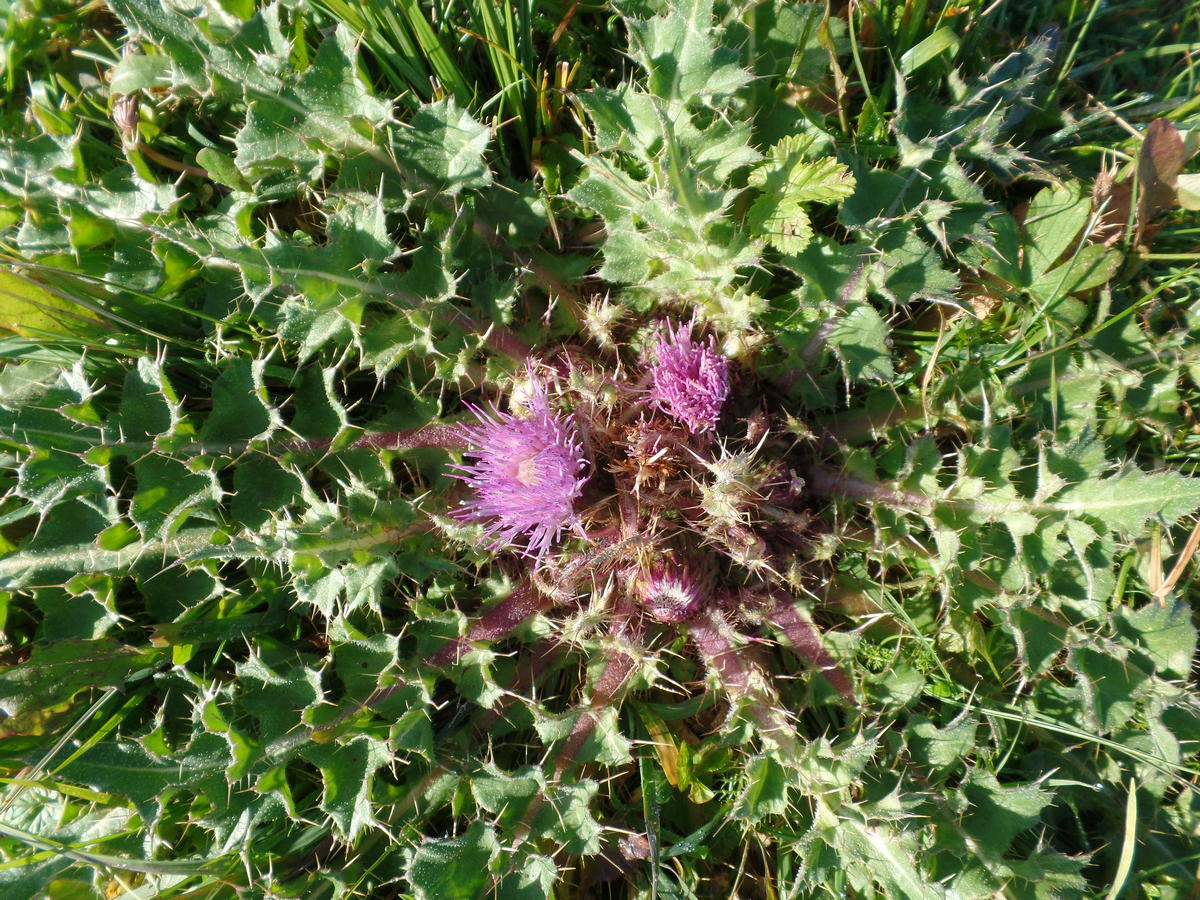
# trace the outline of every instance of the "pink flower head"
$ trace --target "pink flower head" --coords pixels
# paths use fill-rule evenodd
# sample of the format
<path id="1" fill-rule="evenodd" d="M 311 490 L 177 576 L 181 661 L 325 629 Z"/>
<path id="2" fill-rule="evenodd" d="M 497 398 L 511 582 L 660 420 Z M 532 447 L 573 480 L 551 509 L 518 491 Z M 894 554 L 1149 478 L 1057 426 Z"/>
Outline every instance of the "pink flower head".
<path id="1" fill-rule="evenodd" d="M 714 429 L 729 391 L 728 360 L 719 353 L 711 336 L 704 344 L 691 339 L 693 321 L 674 328 L 667 322 L 665 333 L 660 335 L 655 350 L 655 361 L 651 368 L 653 383 L 651 395 L 656 406 L 695 432 L 708 432 Z"/>
<path id="2" fill-rule="evenodd" d="M 691 567 L 673 561 L 661 560 L 642 573 L 637 586 L 638 596 L 646 610 L 657 620 L 664 623 L 677 623 L 685 621 L 697 612 L 708 594 L 707 585 L 702 582 Z"/>
<path id="3" fill-rule="evenodd" d="M 574 505 L 587 479 L 580 474 L 586 463 L 573 421 L 550 408 L 545 387 L 534 377 L 531 368 L 529 397 L 522 416 L 470 407 L 479 420 L 477 425 L 461 427 L 461 434 L 473 448 L 465 452 L 475 460 L 455 467 L 462 474 L 454 474 L 473 488 L 474 496 L 451 514 L 462 521 L 483 523 L 492 540 L 490 550 L 511 544 L 520 536 L 527 538 L 526 555 L 541 559 L 565 527 L 579 527 Z"/>

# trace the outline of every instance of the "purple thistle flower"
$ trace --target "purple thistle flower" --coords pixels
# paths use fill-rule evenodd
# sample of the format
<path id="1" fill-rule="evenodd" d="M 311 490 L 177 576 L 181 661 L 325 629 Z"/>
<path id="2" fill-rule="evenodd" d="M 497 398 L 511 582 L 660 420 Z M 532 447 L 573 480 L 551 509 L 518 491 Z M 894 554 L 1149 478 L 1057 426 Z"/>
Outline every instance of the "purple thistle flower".
<path id="1" fill-rule="evenodd" d="M 637 586 L 638 596 L 646 610 L 657 620 L 664 623 L 677 623 L 685 621 L 697 612 L 708 594 L 708 585 L 702 582 L 691 567 L 673 561 L 661 560 L 642 573 Z"/>
<path id="2" fill-rule="evenodd" d="M 465 502 L 451 514 L 462 521 L 482 523 L 493 539 L 490 550 L 511 544 L 520 536 L 527 537 L 526 555 L 541 559 L 565 527 L 580 527 L 573 507 L 587 479 L 579 474 L 586 465 L 574 423 L 550 408 L 545 388 L 533 375 L 531 368 L 529 394 L 524 416 L 470 407 L 480 421 L 476 425 L 461 427 L 461 434 L 474 449 L 466 451 L 475 461 L 454 467 L 462 474 L 453 474 L 473 488 L 475 498 Z"/>
<path id="3" fill-rule="evenodd" d="M 696 433 L 713 431 L 720 416 L 722 406 L 729 392 L 728 360 L 717 351 L 714 339 L 710 336 L 705 344 L 690 339 L 694 321 L 674 328 L 667 322 L 665 334 L 661 334 L 655 348 L 655 361 L 651 368 L 652 383 L 651 396 L 655 405 Z"/>

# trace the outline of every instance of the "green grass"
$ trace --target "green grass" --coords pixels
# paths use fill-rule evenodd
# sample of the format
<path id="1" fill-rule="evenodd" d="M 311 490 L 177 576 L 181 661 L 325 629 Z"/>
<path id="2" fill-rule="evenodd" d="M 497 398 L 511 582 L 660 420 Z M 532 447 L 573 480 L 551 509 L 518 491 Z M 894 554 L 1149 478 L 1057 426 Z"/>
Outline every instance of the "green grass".
<path id="1" fill-rule="evenodd" d="M 1195 4 L 872 2 L 829 15 L 823 4 L 663 2 L 209 4 L 186 15 L 151 0 L 0 3 L 0 894 L 5 898 L 259 898 L 1186 898 L 1200 877 L 1193 522 L 1199 509 L 1200 285 L 1195 214 L 1177 205 L 1174 178 L 1195 172 L 1200 12 Z M 567 533 L 537 565 L 447 514 L 469 495 L 447 466 L 463 459 L 453 429 L 487 404 L 517 410 L 530 370 L 585 439 L 589 481 L 575 507 L 587 537 Z M 660 323 L 692 319 L 729 361 L 732 385 L 714 443 L 644 402 Z M 678 623 L 651 602 L 645 582 L 664 561 L 707 584 L 700 609 Z M 659 443 L 637 444 L 638 420 Z"/>

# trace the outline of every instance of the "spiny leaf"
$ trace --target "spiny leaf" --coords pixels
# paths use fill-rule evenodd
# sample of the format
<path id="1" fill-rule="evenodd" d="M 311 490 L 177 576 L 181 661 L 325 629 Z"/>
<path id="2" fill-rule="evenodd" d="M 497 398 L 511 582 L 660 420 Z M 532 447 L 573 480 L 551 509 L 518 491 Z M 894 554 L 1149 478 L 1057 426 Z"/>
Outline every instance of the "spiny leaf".
<path id="1" fill-rule="evenodd" d="M 0 671 L 0 691 L 5 718 L 0 724 L 0 735 L 41 734 L 56 714 L 68 708 L 76 694 L 87 689 L 121 686 L 132 673 L 155 663 L 159 655 L 157 651 L 142 651 L 107 638 L 94 640 L 65 640 L 35 647 L 28 660 Z"/>
<path id="2" fill-rule="evenodd" d="M 424 841 L 409 854 L 407 876 L 420 900 L 475 900 L 484 893 L 491 880 L 490 867 L 500 848 L 492 829 L 481 822 L 475 822 L 460 838 Z"/>
<path id="3" fill-rule="evenodd" d="M 731 94 L 750 80 L 750 75 L 736 65 L 736 52 L 715 45 L 710 35 L 713 30 L 713 0 L 684 0 L 673 5 L 669 13 L 644 21 L 629 21 L 629 28 L 634 37 L 635 57 L 648 75 L 648 85 L 652 94 L 663 99 L 691 103 L 705 97 Z"/>

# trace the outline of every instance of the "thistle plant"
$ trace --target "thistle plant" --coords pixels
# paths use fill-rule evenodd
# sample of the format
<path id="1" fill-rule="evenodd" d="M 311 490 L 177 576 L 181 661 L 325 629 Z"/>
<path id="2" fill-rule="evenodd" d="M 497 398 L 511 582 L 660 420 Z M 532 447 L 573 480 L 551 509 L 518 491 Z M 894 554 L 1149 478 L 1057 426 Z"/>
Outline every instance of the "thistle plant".
<path id="1" fill-rule="evenodd" d="M 610 360 L 580 352 L 543 360 L 541 368 L 562 371 L 553 394 L 532 362 L 528 366 L 524 409 L 520 414 L 473 411 L 480 423 L 462 429 L 476 461 L 454 469 L 472 493 L 452 514 L 460 520 L 483 522 L 497 550 L 524 533 L 522 588 L 496 606 L 465 641 L 502 638 L 497 622 L 514 627 L 533 612 L 577 601 L 582 595 L 613 610 L 622 629 L 633 616 L 672 626 L 686 636 L 693 624 L 712 633 L 713 623 L 753 622 L 788 633 L 802 632 L 792 647 L 852 701 L 854 693 L 811 625 L 794 615 L 792 591 L 804 589 L 799 578 L 788 579 L 809 541 L 803 484 L 781 451 L 791 443 L 761 420 L 750 430 L 745 421 L 731 423 L 731 436 L 716 429 L 730 393 L 730 362 L 718 353 L 714 336 L 692 340 L 697 321 L 680 326 L 659 319 L 639 330 L 656 338 L 648 358 L 634 358 L 615 368 Z M 725 627 L 696 644 L 737 700 L 752 697 L 751 668 L 733 670 L 715 657 L 734 650 Z M 649 628 L 625 629 L 630 659 L 652 659 Z M 551 551 L 551 545 L 570 524 L 577 532 Z M 782 717 L 782 712 L 760 710 L 755 714 Z M 599 474 L 580 479 L 583 467 Z"/>
<path id="2" fill-rule="evenodd" d="M 1103 60 L 1168 66 L 1101 25 L 1117 6 L 1072 4 L 1066 28 L 1030 37 L 1026 12 L 981 2 L 935 17 L 878 4 L 754 3 L 404 4 L 362 16 L 342 2 L 162 4 L 156 0 L 110 0 L 49 19 L 14 6 L 5 32 L 9 107 L 0 155 L 0 477 L 0 897 L 415 897 L 419 900 L 746 897 L 972 900 L 1186 895 L 1195 885 L 1199 712 L 1193 672 L 1196 479 L 1197 280 L 1175 202 L 1194 204 L 1185 97 L 1123 110 L 1136 137 L 1093 110 L 1058 108 Z M 86 43 L 62 55 L 56 33 L 87 21 Z M 1144 125 L 1133 113 L 1155 108 L 1175 116 Z"/>

